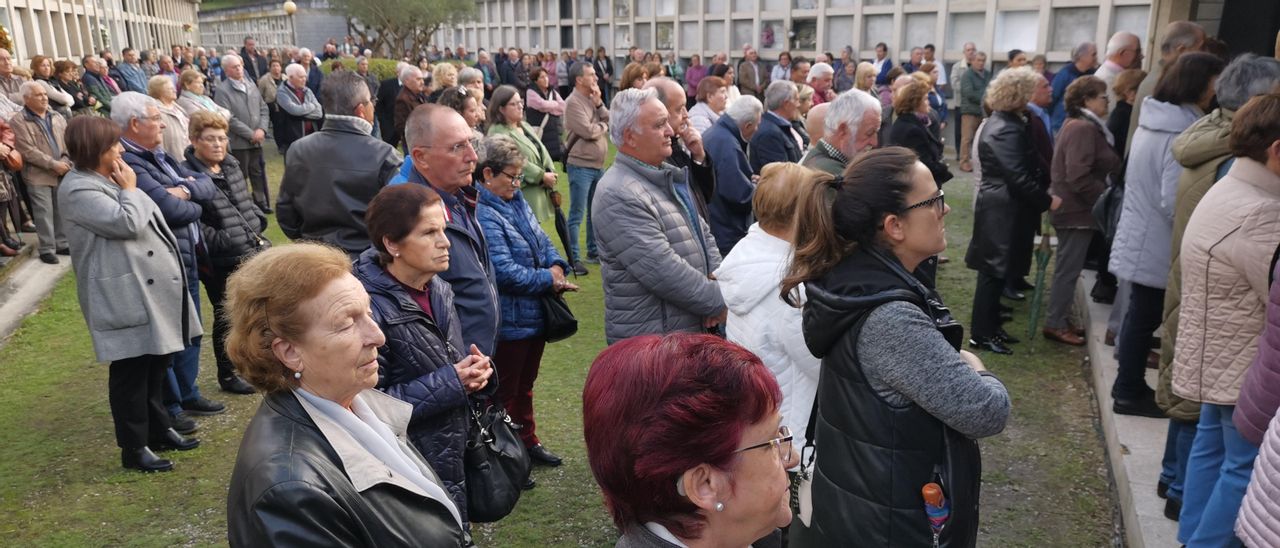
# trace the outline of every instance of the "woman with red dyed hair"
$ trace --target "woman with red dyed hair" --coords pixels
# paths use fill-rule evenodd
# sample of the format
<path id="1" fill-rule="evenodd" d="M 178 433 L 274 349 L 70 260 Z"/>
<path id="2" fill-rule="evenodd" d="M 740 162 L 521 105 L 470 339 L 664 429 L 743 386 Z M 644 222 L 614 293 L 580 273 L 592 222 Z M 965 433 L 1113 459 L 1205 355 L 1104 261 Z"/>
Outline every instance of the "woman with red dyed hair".
<path id="1" fill-rule="evenodd" d="M 782 395 L 775 378 L 755 355 L 735 344 L 709 335 L 676 334 L 633 337 L 612 345 L 599 355 L 589 371 L 583 395 L 583 422 L 589 462 L 616 525 L 622 532 L 617 548 L 690 546 L 696 541 L 712 541 L 715 545 L 746 546 L 768 537 L 777 542 L 780 527 L 791 523 L 786 469 L 797 464 L 790 433 L 779 412 Z"/>

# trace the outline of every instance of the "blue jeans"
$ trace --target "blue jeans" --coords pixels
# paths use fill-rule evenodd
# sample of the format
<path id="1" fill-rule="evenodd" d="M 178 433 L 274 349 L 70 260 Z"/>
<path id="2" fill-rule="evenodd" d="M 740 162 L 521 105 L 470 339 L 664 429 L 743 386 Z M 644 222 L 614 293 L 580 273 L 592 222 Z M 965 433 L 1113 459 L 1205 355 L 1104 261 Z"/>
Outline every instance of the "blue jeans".
<path id="1" fill-rule="evenodd" d="M 585 236 L 588 256 L 597 256 L 596 244 L 593 237 L 592 225 L 590 217 L 590 209 L 596 186 L 603 175 L 603 170 L 572 165 L 567 165 L 566 168 L 570 186 L 570 209 L 568 223 L 568 229 L 570 238 L 572 261 L 583 260 L 579 252 L 579 228 L 585 217 L 586 223 Z"/>
<path id="2" fill-rule="evenodd" d="M 1234 527 L 1243 496 L 1249 483 L 1258 449 L 1240 435 L 1232 423 L 1232 417 L 1235 407 L 1204 403 L 1202 407 L 1200 419 L 1187 466 L 1182 509 L 1179 521 L 1178 540 L 1190 547 L 1237 547 L 1243 545 L 1234 535 Z"/>
<path id="3" fill-rule="evenodd" d="M 182 350 L 173 355 L 172 365 L 167 371 L 164 395 L 164 402 L 171 415 L 182 411 L 181 403 L 193 400 L 200 397 L 197 381 L 202 337 L 196 337 Z M 201 317 L 200 286 L 193 268 L 189 269 L 188 276 L 190 293 L 197 315 Z"/>
<path id="4" fill-rule="evenodd" d="M 1168 485 L 1167 495 L 1171 500 L 1183 501 L 1184 484 L 1186 477 L 1187 463 L 1196 431 L 1195 423 L 1173 420 L 1169 420 L 1165 451 L 1162 461 L 1162 470 L 1159 477 L 1160 481 Z"/>

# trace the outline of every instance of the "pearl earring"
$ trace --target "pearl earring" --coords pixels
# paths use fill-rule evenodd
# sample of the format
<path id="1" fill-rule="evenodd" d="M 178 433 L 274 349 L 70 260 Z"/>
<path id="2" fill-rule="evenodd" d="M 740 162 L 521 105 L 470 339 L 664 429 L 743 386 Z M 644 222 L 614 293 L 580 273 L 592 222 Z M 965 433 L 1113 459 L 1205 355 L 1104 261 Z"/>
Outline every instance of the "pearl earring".
<path id="1" fill-rule="evenodd" d="M 295 371 L 297 372 L 294 372 L 293 376 L 295 379 L 299 379 L 302 377 L 302 373 L 299 371 Z"/>
<path id="2" fill-rule="evenodd" d="M 722 502 L 717 502 L 715 505 L 715 510 L 718 512 L 723 512 L 725 507 L 724 503 Z"/>

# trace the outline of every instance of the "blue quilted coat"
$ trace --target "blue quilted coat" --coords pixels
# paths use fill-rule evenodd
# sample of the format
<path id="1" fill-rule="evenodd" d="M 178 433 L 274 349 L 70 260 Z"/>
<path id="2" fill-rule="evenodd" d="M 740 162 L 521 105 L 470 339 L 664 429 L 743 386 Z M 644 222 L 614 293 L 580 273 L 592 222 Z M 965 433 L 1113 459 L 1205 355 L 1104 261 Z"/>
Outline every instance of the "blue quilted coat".
<path id="1" fill-rule="evenodd" d="M 485 235 L 498 286 L 501 322 L 499 336 L 500 341 L 522 340 L 541 335 L 544 329 L 544 319 L 539 296 L 554 290 L 550 266 L 559 265 L 567 272 L 571 271 L 569 265 L 559 254 L 547 235 L 541 228 L 521 192 L 517 191 L 511 201 L 505 201 L 477 184 L 478 191 L 477 218 Z"/>
<path id="2" fill-rule="evenodd" d="M 427 315 L 398 282 L 377 263 L 377 250 L 371 248 L 363 252 L 355 264 L 355 274 L 369 294 L 373 317 L 387 338 L 384 346 L 378 349 L 379 372 L 378 389 L 414 406 L 407 431 L 410 441 L 422 454 L 441 480 L 466 521 L 466 495 L 463 459 L 468 431 L 468 397 L 453 365 L 464 358 L 466 350 L 462 345 L 461 329 L 453 304 L 453 293 L 448 283 L 436 276 L 430 282 L 431 316 Z"/>

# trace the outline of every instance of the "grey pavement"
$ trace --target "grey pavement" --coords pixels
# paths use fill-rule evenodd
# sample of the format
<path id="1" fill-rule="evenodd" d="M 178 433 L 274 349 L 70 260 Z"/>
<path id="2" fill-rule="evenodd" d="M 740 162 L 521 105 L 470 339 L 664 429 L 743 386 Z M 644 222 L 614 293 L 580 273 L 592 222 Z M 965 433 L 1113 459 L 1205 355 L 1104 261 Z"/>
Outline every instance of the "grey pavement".
<path id="1" fill-rule="evenodd" d="M 71 262 L 69 256 L 58 256 L 60 263 L 56 265 L 47 265 L 34 256 L 35 239 L 33 234 L 21 234 L 28 245 L 22 250 L 22 254 L 9 260 L 15 262 L 0 275 L 0 344 L 4 343 L 7 339 L 52 291 L 62 276 L 71 270 Z"/>

